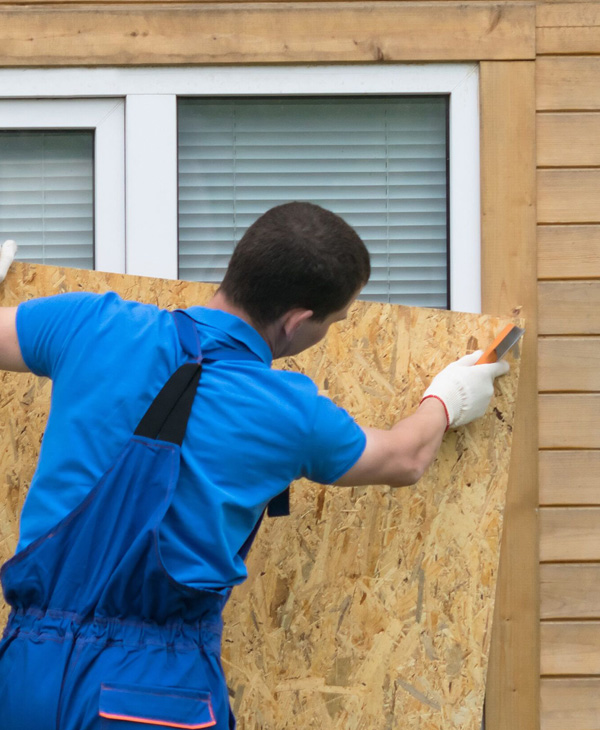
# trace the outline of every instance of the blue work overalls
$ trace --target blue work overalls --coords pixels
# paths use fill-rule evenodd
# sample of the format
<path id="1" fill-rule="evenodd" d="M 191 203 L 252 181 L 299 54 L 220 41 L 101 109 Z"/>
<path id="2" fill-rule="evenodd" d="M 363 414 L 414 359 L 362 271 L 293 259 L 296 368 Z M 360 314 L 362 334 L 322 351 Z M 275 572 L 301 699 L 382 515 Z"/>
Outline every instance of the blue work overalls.
<path id="1" fill-rule="evenodd" d="M 158 531 L 173 497 L 179 474 L 181 446 L 202 369 L 196 327 L 184 312 L 174 313 L 183 349 L 196 361 L 186 363 L 175 372 L 152 403 L 117 460 L 80 505 L 51 530 L 28 546 L 4 565 L 1 575 L 5 597 L 13 609 L 0 648 L 0 729 L 5 730 L 137 730 L 145 727 L 208 728 L 231 730 L 235 726 L 220 658 L 222 624 L 221 613 L 231 590 L 199 590 L 177 582 L 166 569 L 161 557 Z M 222 357 L 252 359 L 253 353 L 230 350 Z M 257 529 L 240 552 L 244 558 Z"/>

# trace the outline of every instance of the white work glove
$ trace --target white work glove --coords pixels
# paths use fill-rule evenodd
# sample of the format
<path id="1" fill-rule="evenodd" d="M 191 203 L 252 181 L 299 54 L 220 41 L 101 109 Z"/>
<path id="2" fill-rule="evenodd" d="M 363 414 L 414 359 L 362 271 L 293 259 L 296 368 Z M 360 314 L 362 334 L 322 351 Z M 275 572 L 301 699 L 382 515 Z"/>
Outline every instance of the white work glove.
<path id="1" fill-rule="evenodd" d="M 15 256 L 17 250 L 17 246 L 15 240 L 6 240 L 0 248 L 0 282 L 2 282 L 5 278 L 9 268 Z"/>
<path id="2" fill-rule="evenodd" d="M 448 423 L 448 429 L 464 425 L 482 416 L 485 412 L 494 393 L 494 379 L 508 372 L 509 366 L 507 362 L 503 360 L 490 364 L 474 365 L 484 351 L 480 350 L 463 357 L 449 365 L 436 376 L 425 392 L 422 400 L 431 397 L 439 399 L 445 407 Z"/>

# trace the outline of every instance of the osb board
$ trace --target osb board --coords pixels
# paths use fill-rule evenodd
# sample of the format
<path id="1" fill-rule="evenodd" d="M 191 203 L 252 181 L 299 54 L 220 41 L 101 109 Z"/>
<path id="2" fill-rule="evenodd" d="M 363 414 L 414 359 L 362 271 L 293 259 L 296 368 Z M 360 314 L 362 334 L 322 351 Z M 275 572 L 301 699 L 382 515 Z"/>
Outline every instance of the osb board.
<path id="1" fill-rule="evenodd" d="M 481 718 L 518 374 L 518 361 L 513 360 L 511 373 L 497 382 L 495 400 L 487 415 L 476 423 L 447 434 L 436 462 L 416 486 L 397 490 L 384 486 L 347 489 L 299 483 L 293 487 L 291 518 L 266 520 L 249 559 L 249 580 L 235 591 L 226 612 L 224 663 L 240 730 L 328 729 L 335 730 L 452 730 L 479 730 Z M 346 324 L 333 327 L 324 343 L 284 364 L 307 373 L 329 395 L 366 425 L 387 427 L 414 409 L 431 377 L 446 363 L 486 342 L 508 321 L 491 317 L 361 302 L 355 305 Z M 18 514 L 32 474 L 48 407 L 49 383 L 28 375 L 4 373 L 0 393 L 0 466 L 6 477 L 0 489 L 0 559 L 10 557 L 16 543 Z M 210 285 L 17 264 L 0 289 L 0 305 L 12 305 L 23 299 L 70 290 L 118 291 L 121 295 L 172 308 L 206 302 L 213 289 Z"/>

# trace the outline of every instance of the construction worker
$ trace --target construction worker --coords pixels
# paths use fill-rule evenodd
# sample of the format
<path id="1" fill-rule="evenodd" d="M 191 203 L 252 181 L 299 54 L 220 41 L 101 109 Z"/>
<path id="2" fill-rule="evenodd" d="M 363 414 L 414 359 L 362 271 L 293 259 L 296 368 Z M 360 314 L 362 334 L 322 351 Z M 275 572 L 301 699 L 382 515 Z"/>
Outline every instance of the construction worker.
<path id="1" fill-rule="evenodd" d="M 482 416 L 492 396 L 494 378 L 507 371 L 506 363 L 473 367 L 479 353 L 464 357 L 436 376 L 415 413 L 388 430 L 359 427 L 348 413 L 320 394 L 305 375 L 270 369 L 272 359 L 293 355 L 319 342 L 333 323 L 343 319 L 371 273 L 367 249 L 354 230 L 333 213 L 308 203 L 290 203 L 269 210 L 248 229 L 236 248 L 222 284 L 207 306 L 172 312 L 107 294 L 72 293 L 24 302 L 17 308 L 0 308 L 0 368 L 53 378 L 51 409 L 34 477 L 23 509 L 16 555 L 1 568 L 2 587 L 12 610 L 0 649 L 0 727 L 10 730 L 78 730 L 140 728 L 235 728 L 220 659 L 221 612 L 232 588 L 246 578 L 244 559 L 265 509 L 298 476 L 335 485 L 414 484 L 433 460 L 446 430 Z"/>

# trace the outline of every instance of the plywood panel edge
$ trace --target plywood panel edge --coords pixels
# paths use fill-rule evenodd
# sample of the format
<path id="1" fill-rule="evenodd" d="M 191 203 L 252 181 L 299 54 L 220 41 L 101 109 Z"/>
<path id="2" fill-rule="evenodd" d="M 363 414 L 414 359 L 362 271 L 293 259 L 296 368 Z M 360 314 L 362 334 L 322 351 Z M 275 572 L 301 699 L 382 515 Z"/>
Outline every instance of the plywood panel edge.
<path id="1" fill-rule="evenodd" d="M 85 6 L 51 5 L 21 7 L 3 5 L 0 11 L 0 66 L 149 65 L 277 63 L 461 61 L 503 58 L 535 59 L 535 6 L 526 4 L 506 5 L 490 4 L 372 2 L 297 3 L 190 4 L 165 6 L 114 4 Z"/>
<path id="2" fill-rule="evenodd" d="M 486 730 L 534 730 L 539 727 L 539 583 L 537 506 L 538 502 L 537 423 L 536 181 L 535 176 L 535 64 L 527 62 L 485 63 L 481 64 L 480 87 L 481 113 L 482 225 L 482 275 L 483 311 L 525 316 L 527 332 L 523 348 L 522 369 L 509 483 L 486 696 Z"/>

